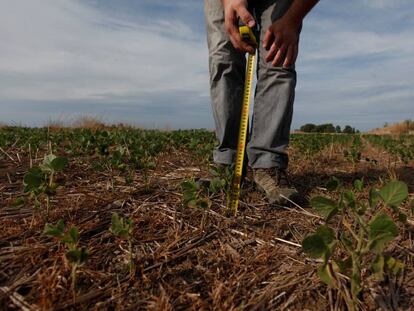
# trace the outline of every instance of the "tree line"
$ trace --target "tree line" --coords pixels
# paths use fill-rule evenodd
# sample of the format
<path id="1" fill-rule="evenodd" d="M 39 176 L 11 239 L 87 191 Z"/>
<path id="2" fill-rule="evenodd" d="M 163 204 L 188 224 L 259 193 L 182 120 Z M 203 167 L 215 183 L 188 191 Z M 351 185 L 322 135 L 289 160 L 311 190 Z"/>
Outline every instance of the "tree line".
<path id="1" fill-rule="evenodd" d="M 314 133 L 341 133 L 350 134 L 359 133 L 359 130 L 357 130 L 349 125 L 346 125 L 342 130 L 341 126 L 337 125 L 335 127 L 332 123 L 322 124 L 317 125 L 315 124 L 309 123 L 302 126 L 301 126 L 299 130 L 303 132 Z"/>

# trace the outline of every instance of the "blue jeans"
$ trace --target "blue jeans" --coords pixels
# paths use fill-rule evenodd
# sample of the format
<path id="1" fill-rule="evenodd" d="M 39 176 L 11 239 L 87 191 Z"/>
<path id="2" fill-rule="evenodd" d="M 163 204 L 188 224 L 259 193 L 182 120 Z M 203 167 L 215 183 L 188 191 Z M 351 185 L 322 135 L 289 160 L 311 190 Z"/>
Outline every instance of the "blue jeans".
<path id="1" fill-rule="evenodd" d="M 205 0 L 205 15 L 209 56 L 210 87 L 213 113 L 216 129 L 216 135 L 219 143 L 213 154 L 214 162 L 224 164 L 234 163 L 238 138 L 244 84 L 246 61 L 245 54 L 237 51 L 233 47 L 224 26 L 224 14 L 221 0 Z M 288 162 L 287 149 L 292 118 L 296 81 L 296 72 L 293 65 L 289 68 L 275 67 L 265 61 L 266 50 L 258 43 L 257 79 L 251 128 L 246 149 L 249 165 L 253 168 L 268 168 L 277 167 L 283 169 L 287 168 Z M 269 26 L 284 13 L 290 4 L 291 0 L 257 0 L 252 2 L 256 15 L 256 21 L 259 27 L 258 36 L 258 42 L 260 42 Z"/>

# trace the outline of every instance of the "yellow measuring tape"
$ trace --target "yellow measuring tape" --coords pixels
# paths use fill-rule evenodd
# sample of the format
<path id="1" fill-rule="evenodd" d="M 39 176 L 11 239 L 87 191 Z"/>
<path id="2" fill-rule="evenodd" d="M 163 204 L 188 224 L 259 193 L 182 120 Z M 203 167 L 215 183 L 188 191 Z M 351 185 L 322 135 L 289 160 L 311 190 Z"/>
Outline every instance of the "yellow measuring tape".
<path id="1" fill-rule="evenodd" d="M 234 174 L 228 201 L 228 208 L 236 215 L 238 210 L 240 191 L 243 169 L 246 140 L 248 127 L 249 111 L 251 94 L 254 74 L 254 70 L 255 54 L 248 54 L 246 69 L 243 99 L 239 132 L 235 166 Z M 239 27 L 240 36 L 242 36 L 243 40 L 251 42 L 256 44 L 256 39 L 252 31 L 249 27 L 243 25 Z"/>

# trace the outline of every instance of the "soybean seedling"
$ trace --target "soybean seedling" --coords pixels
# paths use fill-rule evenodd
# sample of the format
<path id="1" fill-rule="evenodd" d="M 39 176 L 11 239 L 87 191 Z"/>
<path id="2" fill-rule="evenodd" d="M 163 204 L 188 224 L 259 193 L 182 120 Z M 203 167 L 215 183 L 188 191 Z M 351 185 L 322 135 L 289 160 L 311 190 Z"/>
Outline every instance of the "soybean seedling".
<path id="1" fill-rule="evenodd" d="M 348 161 L 352 163 L 353 170 L 355 171 L 356 165 L 361 159 L 361 152 L 362 144 L 361 140 L 359 136 L 355 136 L 349 150 L 344 150 L 343 154 L 344 156 Z"/>
<path id="2" fill-rule="evenodd" d="M 129 262 L 128 264 L 131 278 L 133 275 L 135 270 L 135 266 L 133 262 L 133 256 L 132 239 L 133 223 L 132 219 L 128 218 L 128 219 L 121 217 L 116 213 L 113 213 L 111 221 L 111 226 L 110 230 L 114 235 L 119 237 L 128 241 Z"/>
<path id="3" fill-rule="evenodd" d="M 79 248 L 77 245 L 79 240 L 79 233 L 77 228 L 73 226 L 65 233 L 65 226 L 63 220 L 59 220 L 56 225 L 46 224 L 43 233 L 48 236 L 56 238 L 63 244 L 66 246 L 65 256 L 71 266 L 71 287 L 74 294 L 75 294 L 76 282 L 76 276 L 77 268 L 85 263 L 88 257 L 88 250 L 84 247 Z"/>
<path id="4" fill-rule="evenodd" d="M 213 177 L 209 185 L 209 192 L 212 193 L 216 193 L 223 192 L 227 195 L 229 193 L 234 173 L 234 166 L 227 166 L 227 165 L 222 167 L 218 166 L 214 166 L 210 168 L 210 173 Z"/>
<path id="5" fill-rule="evenodd" d="M 141 157 L 137 163 L 139 168 L 142 169 L 143 178 L 144 184 L 144 189 L 146 193 L 149 193 L 150 191 L 151 180 L 150 175 L 150 170 L 152 170 L 156 168 L 156 164 L 154 161 L 153 157 L 146 151 L 144 151 L 144 153 L 143 157 Z"/>
<path id="6" fill-rule="evenodd" d="M 42 196 L 46 196 L 46 207 L 47 215 L 49 214 L 50 204 L 50 197 L 56 193 L 57 185 L 54 180 L 56 173 L 63 170 L 67 166 L 68 162 L 67 158 L 62 157 L 58 157 L 52 154 L 50 154 L 45 156 L 42 163 L 38 166 L 33 167 L 28 171 L 24 177 L 24 192 L 28 194 L 30 198 L 33 198 L 35 203 L 35 207 L 38 208 L 41 206 L 40 200 Z"/>
<path id="7" fill-rule="evenodd" d="M 199 187 L 195 181 L 193 180 L 186 180 L 181 183 L 181 186 L 183 194 L 182 202 L 184 207 L 199 208 L 206 209 L 210 208 L 211 204 L 211 200 L 209 198 L 201 196 Z"/>
<path id="8" fill-rule="evenodd" d="M 379 190 L 370 189 L 368 202 L 357 199 L 357 193 L 362 191 L 364 187 L 362 180 L 355 180 L 354 185 L 354 191 L 341 189 L 341 182 L 334 177 L 327 185 L 328 190 L 340 190 L 339 200 L 335 201 L 331 198 L 321 196 L 313 197 L 310 202 L 312 207 L 325 219 L 326 224 L 319 226 L 315 233 L 308 235 L 302 242 L 303 249 L 310 257 L 323 259 L 323 263 L 318 269 L 318 273 L 322 281 L 334 288 L 339 288 L 341 274 L 346 276 L 350 282 L 352 299 L 346 302 L 350 310 L 357 310 L 358 297 L 368 279 L 384 280 L 384 271 L 397 275 L 402 271 L 404 264 L 395 258 L 384 253 L 389 243 L 398 236 L 398 228 L 390 216 L 385 211 L 388 207 L 397 215 L 400 221 L 405 222 L 407 217 L 398 207 L 408 198 L 408 189 L 406 184 L 400 181 L 391 181 Z M 341 217 L 341 226 L 336 232 L 327 224 L 338 213 Z"/>

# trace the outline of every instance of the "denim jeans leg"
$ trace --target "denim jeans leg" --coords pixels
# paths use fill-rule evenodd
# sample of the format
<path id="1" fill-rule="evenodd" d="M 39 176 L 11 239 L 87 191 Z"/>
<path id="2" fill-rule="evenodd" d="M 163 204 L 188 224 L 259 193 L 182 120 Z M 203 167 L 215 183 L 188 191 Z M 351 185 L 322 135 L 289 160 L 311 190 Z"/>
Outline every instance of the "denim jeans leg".
<path id="1" fill-rule="evenodd" d="M 257 82 L 254 107 L 252 119 L 252 127 L 250 140 L 247 147 L 247 152 L 249 160 L 249 165 L 253 168 L 265 168 L 278 167 L 282 169 L 286 169 L 288 165 L 288 160 L 287 149 L 289 141 L 290 126 L 292 121 L 293 109 L 296 81 L 296 72 L 294 66 L 287 68 L 283 68 L 280 66 L 272 66 L 272 64 L 265 61 L 266 51 L 259 43 L 258 56 Z M 267 0 L 258 3 L 256 10 L 258 22 L 260 26 L 260 39 L 262 39 L 266 31 L 273 21 L 281 16 L 288 7 L 288 0 L 275 1 Z"/>
<path id="2" fill-rule="evenodd" d="M 224 13 L 221 0 L 205 0 L 205 17 L 209 55 L 210 90 L 211 96 L 213 115 L 215 122 L 216 132 L 216 136 L 218 140 L 218 145 L 213 153 L 214 162 L 224 164 L 232 164 L 235 159 L 240 121 L 241 108 L 242 104 L 246 61 L 244 53 L 239 52 L 235 50 L 225 29 L 224 22 Z"/>

